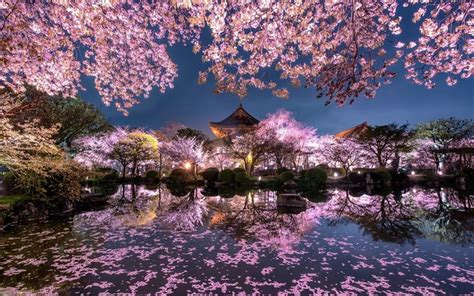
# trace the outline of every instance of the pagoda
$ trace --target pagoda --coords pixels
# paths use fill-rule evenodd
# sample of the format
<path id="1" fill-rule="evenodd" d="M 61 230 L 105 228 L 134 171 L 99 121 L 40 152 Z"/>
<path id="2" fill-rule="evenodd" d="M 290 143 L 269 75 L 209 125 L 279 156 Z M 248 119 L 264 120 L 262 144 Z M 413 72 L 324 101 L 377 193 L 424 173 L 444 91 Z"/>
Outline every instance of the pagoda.
<path id="1" fill-rule="evenodd" d="M 367 122 L 363 122 L 363 123 L 351 128 L 340 132 L 336 134 L 335 135 L 336 138 L 351 138 L 353 139 L 358 137 L 364 133 L 368 130 L 368 127 Z"/>
<path id="2" fill-rule="evenodd" d="M 231 114 L 223 120 L 218 122 L 209 122 L 209 126 L 214 135 L 218 138 L 223 138 L 232 135 L 245 133 L 247 131 L 254 130 L 260 121 L 254 117 L 246 111 L 240 103 L 238 108 Z"/>

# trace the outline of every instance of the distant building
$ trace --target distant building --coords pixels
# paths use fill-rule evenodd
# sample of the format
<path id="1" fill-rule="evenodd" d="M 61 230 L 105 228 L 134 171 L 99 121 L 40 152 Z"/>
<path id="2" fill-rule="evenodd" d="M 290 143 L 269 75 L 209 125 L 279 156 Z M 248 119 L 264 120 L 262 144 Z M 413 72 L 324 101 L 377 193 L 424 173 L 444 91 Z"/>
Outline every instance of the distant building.
<path id="1" fill-rule="evenodd" d="M 235 111 L 222 121 L 216 122 L 209 122 L 209 126 L 214 135 L 218 138 L 223 138 L 232 135 L 245 133 L 246 132 L 255 129 L 259 123 L 259 120 L 254 117 L 250 114 L 243 108 L 242 104 L 239 104 L 239 107 Z"/>
<path id="2" fill-rule="evenodd" d="M 364 122 L 360 124 L 351 128 L 340 132 L 336 134 L 335 135 L 336 138 L 356 138 L 368 130 L 368 127 L 367 122 Z"/>

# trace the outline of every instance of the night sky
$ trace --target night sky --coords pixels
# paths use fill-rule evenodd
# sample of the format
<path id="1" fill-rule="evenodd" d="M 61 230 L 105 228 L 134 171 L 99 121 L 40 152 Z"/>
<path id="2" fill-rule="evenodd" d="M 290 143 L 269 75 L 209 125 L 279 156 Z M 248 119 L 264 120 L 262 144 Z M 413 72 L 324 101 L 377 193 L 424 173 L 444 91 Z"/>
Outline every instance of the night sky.
<path id="1" fill-rule="evenodd" d="M 287 101 L 274 97 L 271 92 L 252 89 L 243 101 L 245 109 L 257 118 L 262 119 L 268 114 L 282 108 L 292 111 L 298 120 L 316 128 L 320 134 L 335 133 L 366 121 L 373 126 L 393 122 L 415 124 L 421 122 L 446 117 L 474 118 L 473 78 L 467 79 L 459 79 L 456 85 L 449 87 L 444 81 L 445 76 L 441 74 L 435 88 L 430 90 L 414 84 L 403 77 L 404 72 L 400 61 L 394 69 L 398 74 L 391 85 L 382 86 L 373 100 L 361 97 L 351 105 L 338 106 L 334 104 L 325 107 L 325 98 L 317 99 L 315 88 L 289 88 L 290 96 Z M 107 107 L 101 102 L 100 97 L 94 87 L 93 79 L 88 77 L 82 79 L 86 90 L 80 93 L 81 98 L 97 106 L 113 124 L 148 129 L 158 129 L 170 122 L 178 122 L 211 135 L 208 125 L 208 121 L 220 121 L 230 114 L 239 105 L 239 97 L 229 94 L 213 94 L 214 85 L 211 78 L 206 85 L 198 85 L 197 81 L 198 71 L 204 69 L 200 56 L 192 53 L 191 48 L 178 45 L 168 49 L 172 58 L 178 66 L 178 78 L 174 81 L 175 87 L 163 94 L 154 88 L 151 96 L 129 110 L 129 116 L 125 116 L 115 110 L 113 106 Z M 412 39 L 416 32 L 410 22 L 404 20 L 402 27 L 404 34 Z"/>

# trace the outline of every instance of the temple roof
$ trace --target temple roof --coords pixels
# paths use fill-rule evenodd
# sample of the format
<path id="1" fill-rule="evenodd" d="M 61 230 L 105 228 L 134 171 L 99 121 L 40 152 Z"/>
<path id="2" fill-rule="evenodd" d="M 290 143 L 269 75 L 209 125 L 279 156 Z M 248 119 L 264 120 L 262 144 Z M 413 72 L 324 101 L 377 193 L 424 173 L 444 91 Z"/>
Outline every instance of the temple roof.
<path id="1" fill-rule="evenodd" d="M 231 114 L 226 118 L 223 120 L 219 122 L 211 122 L 208 124 L 215 126 L 222 127 L 227 128 L 225 127 L 231 128 L 245 126 L 253 126 L 258 124 L 260 122 L 256 118 L 251 115 L 243 108 L 242 104 L 239 104 L 239 107 Z"/>
<path id="2" fill-rule="evenodd" d="M 368 128 L 367 122 L 363 122 L 363 123 L 351 128 L 340 132 L 335 135 L 336 138 L 353 138 L 358 136 L 367 130 Z"/>

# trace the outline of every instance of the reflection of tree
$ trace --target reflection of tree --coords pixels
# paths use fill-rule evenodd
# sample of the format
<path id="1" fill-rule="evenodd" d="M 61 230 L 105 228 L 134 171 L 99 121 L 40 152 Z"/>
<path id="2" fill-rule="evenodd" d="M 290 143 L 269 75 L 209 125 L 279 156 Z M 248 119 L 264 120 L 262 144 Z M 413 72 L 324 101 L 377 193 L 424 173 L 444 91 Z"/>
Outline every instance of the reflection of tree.
<path id="1" fill-rule="evenodd" d="M 168 210 L 163 215 L 163 221 L 167 225 L 176 230 L 180 230 L 191 231 L 204 224 L 204 217 L 206 217 L 208 213 L 207 203 L 200 192 L 200 189 L 194 188 L 185 198 L 176 198 L 172 200 L 168 206 Z"/>
<path id="2" fill-rule="evenodd" d="M 414 189 L 403 193 L 394 193 L 379 195 L 363 195 L 359 197 L 351 196 L 348 191 L 333 190 L 330 201 L 320 205 L 324 210 L 324 217 L 330 218 L 333 224 L 341 222 L 341 217 L 348 218 L 356 222 L 375 239 L 399 243 L 409 242 L 414 243 L 417 236 L 428 236 L 441 241 L 455 242 L 472 241 L 472 230 L 467 229 L 469 216 L 466 210 L 471 204 L 465 199 L 460 199 L 458 194 L 452 190 L 444 189 L 440 191 Z"/>
<path id="3" fill-rule="evenodd" d="M 415 243 L 415 236 L 420 234 L 418 230 L 413 225 L 411 221 L 414 219 L 412 208 L 406 205 L 393 194 L 385 195 L 363 195 L 359 197 L 350 196 L 348 191 L 340 191 L 336 190 L 332 194 L 331 200 L 324 204 L 329 217 L 335 218 L 332 223 L 336 221 L 334 214 L 341 216 L 350 218 L 358 222 L 363 229 L 371 234 L 374 239 L 402 243 L 406 242 Z"/>
<path id="4" fill-rule="evenodd" d="M 296 247 L 305 233 L 307 233 L 317 224 L 319 215 L 317 208 L 310 208 L 305 211 L 298 214 L 283 214 L 277 211 L 275 200 L 276 198 L 275 193 L 270 194 L 267 192 L 257 192 L 255 193 L 250 193 L 246 196 L 237 196 L 232 199 L 220 200 L 216 206 L 219 210 L 218 215 L 220 223 L 216 223 L 212 226 L 222 229 L 236 237 L 243 249 L 251 249 L 255 251 L 259 251 L 266 248 L 275 249 L 278 253 L 279 257 L 285 257 L 294 253 L 294 247 Z"/>
<path id="5" fill-rule="evenodd" d="M 444 242 L 462 244 L 468 244 L 473 241 L 472 228 L 474 220 L 472 216 L 472 201 L 470 196 L 462 196 L 452 189 L 442 188 L 439 190 L 434 190 L 412 191 L 410 196 L 416 203 L 425 205 L 426 209 L 423 213 L 423 219 L 419 219 L 418 224 L 419 229 L 427 237 Z"/>

